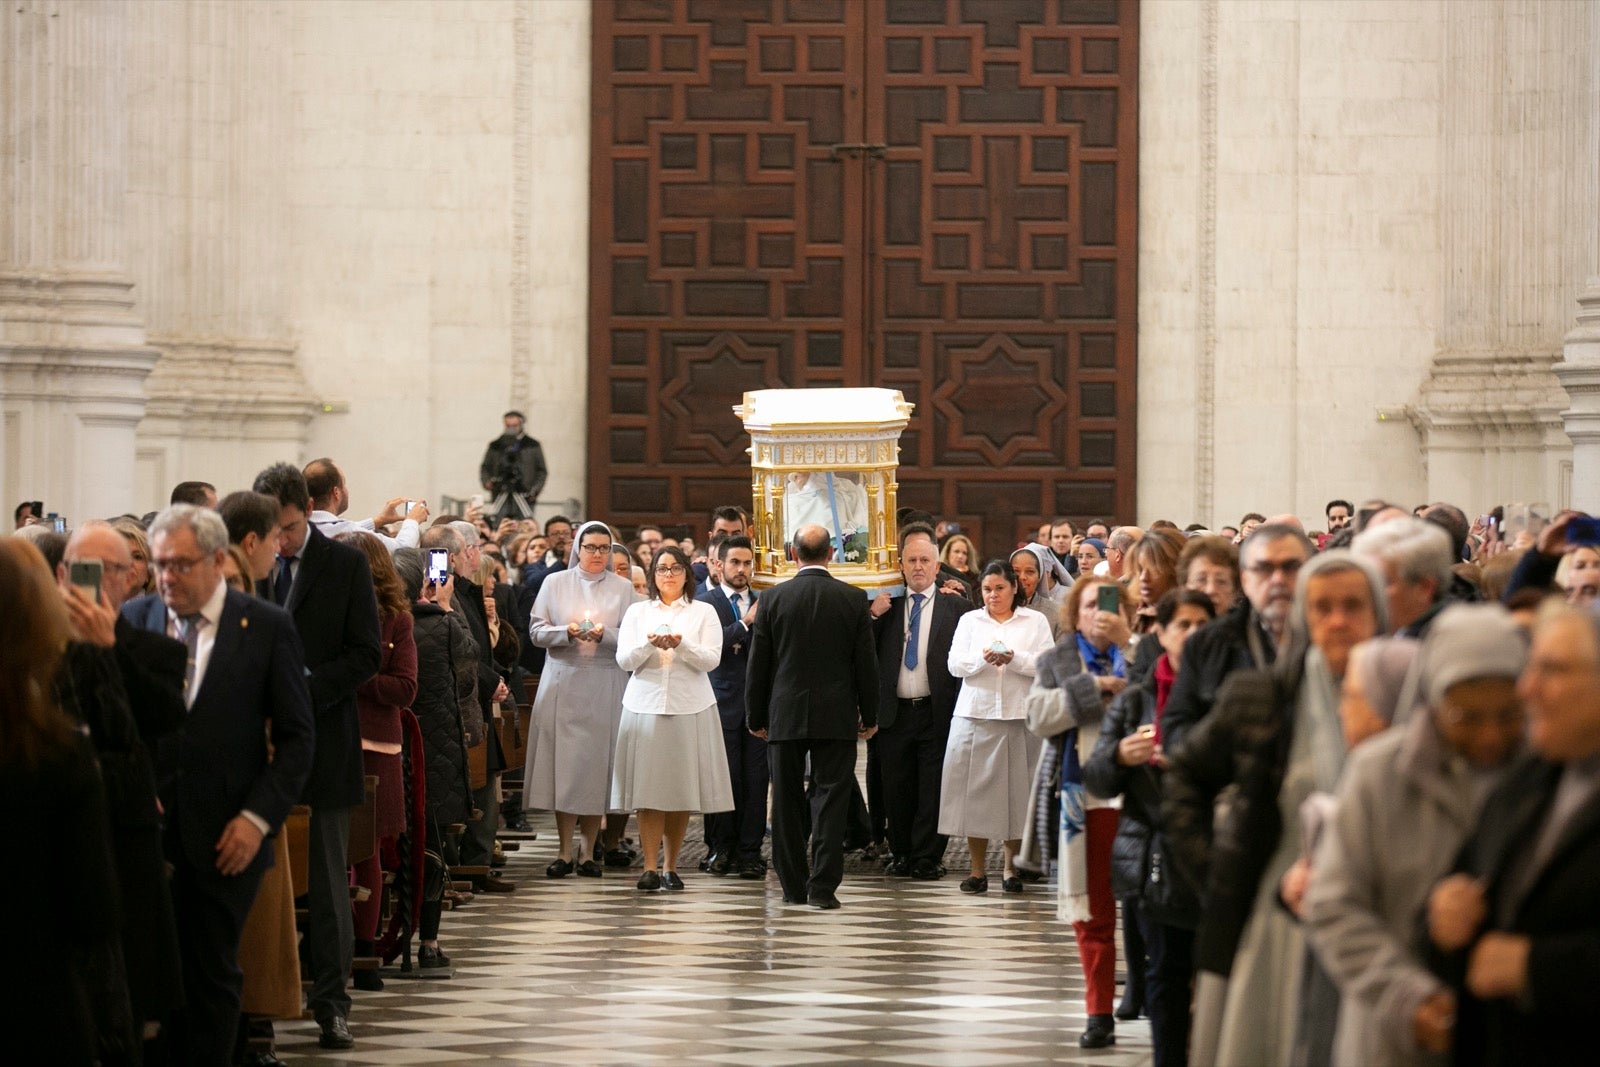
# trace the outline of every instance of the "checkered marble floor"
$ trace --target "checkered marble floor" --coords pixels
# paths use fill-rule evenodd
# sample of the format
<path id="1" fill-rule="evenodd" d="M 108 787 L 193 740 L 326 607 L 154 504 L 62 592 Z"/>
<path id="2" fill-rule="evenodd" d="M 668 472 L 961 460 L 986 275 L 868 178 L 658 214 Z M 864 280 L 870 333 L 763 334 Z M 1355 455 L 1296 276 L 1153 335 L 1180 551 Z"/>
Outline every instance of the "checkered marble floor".
<path id="1" fill-rule="evenodd" d="M 1054 919 L 1053 887 L 1031 884 L 1020 898 L 1001 895 L 997 876 L 987 896 L 966 896 L 957 891 L 958 873 L 934 883 L 885 878 L 874 865 L 852 864 L 839 893 L 843 909 L 829 912 L 783 904 L 775 874 L 764 883 L 700 874 L 691 862 L 681 863 L 685 892 L 644 894 L 633 888 L 638 872 L 608 871 L 604 879 L 547 879 L 542 872 L 555 855 L 553 823 L 541 815 L 532 821 L 540 836 L 510 855 L 506 876 L 520 884 L 514 895 L 484 896 L 444 917 L 440 943 L 454 963 L 453 979 L 441 981 L 388 980 L 382 993 L 353 992 L 353 1052 L 322 1052 L 312 1022 L 278 1024 L 278 1054 L 289 1064 L 726 1064 L 751 1066 L 852 1063 L 938 1065 L 1071 1064 L 1130 1067 L 1151 1062 L 1147 1022 L 1118 1023 L 1116 1046 L 1091 1053 L 1076 1046 L 1084 1021 L 1082 977 L 1070 928 Z"/>

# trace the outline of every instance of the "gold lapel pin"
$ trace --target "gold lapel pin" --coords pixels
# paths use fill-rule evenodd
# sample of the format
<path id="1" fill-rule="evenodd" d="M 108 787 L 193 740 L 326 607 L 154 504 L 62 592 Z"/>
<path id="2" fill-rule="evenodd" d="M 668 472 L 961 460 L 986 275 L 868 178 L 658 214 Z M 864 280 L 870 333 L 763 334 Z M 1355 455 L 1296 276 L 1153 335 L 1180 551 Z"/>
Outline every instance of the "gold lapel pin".
<path id="1" fill-rule="evenodd" d="M 244 617 L 241 617 L 240 622 L 240 628 L 248 628 L 249 622 L 248 618 Z"/>

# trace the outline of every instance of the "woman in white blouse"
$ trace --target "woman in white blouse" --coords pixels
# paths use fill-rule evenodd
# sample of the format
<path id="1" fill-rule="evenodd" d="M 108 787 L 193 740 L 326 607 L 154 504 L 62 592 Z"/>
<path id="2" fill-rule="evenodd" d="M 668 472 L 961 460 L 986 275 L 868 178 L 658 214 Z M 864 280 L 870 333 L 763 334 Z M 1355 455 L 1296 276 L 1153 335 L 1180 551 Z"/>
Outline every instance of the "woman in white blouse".
<path id="1" fill-rule="evenodd" d="M 1009 563 L 995 560 L 983 570 L 980 583 L 984 608 L 963 614 L 952 641 L 948 667 L 952 675 L 963 679 L 951 726 L 942 776 L 939 833 L 967 837 L 971 859 L 971 875 L 959 884 L 964 893 L 982 893 L 987 891 L 986 854 L 991 838 L 1004 841 L 1003 891 L 1022 892 L 1013 861 L 1023 835 L 1031 776 L 1041 743 L 1026 730 L 1024 702 L 1031 684 L 1038 655 L 1053 646 L 1049 621 L 1037 611 L 1016 607 L 1019 581 Z"/>
<path id="2" fill-rule="evenodd" d="M 647 573 L 649 599 L 632 605 L 623 617 L 618 634 L 617 664 L 632 674 L 623 695 L 623 717 L 618 737 L 610 806 L 617 810 L 637 810 L 645 870 L 637 884 L 640 891 L 684 889 L 676 867 L 691 813 L 732 811 L 733 797 L 717 705 L 707 672 L 719 665 L 722 654 L 722 628 L 714 608 L 689 596 L 689 559 L 678 547 L 659 548 Z M 656 871 L 663 838 L 665 842 L 662 872 Z"/>

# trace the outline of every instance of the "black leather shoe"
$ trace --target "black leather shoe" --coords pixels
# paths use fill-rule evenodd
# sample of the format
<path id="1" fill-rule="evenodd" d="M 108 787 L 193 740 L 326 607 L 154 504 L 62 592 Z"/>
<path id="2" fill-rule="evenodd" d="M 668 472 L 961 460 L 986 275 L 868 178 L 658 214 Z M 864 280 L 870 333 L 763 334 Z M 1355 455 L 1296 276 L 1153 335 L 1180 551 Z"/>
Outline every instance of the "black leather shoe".
<path id="1" fill-rule="evenodd" d="M 1115 1044 L 1114 1021 L 1111 1015 L 1090 1015 L 1088 1019 L 1088 1026 L 1079 1039 L 1080 1047 L 1086 1049 L 1100 1049 Z"/>
<path id="2" fill-rule="evenodd" d="M 451 961 L 438 947 L 423 946 L 418 948 L 417 963 L 420 969 L 444 969 L 450 967 Z"/>
<path id="3" fill-rule="evenodd" d="M 577 865 L 575 872 L 578 876 L 592 878 L 599 878 L 603 876 L 604 870 L 601 864 L 592 859 L 587 859 Z"/>
<path id="4" fill-rule="evenodd" d="M 825 895 L 815 895 L 810 897 L 807 902 L 812 907 L 821 910 L 838 910 L 842 905 L 835 895 L 831 894 Z"/>
<path id="5" fill-rule="evenodd" d="M 562 878 L 574 873 L 574 864 L 569 860 L 559 858 L 546 868 L 546 876 L 552 878 Z"/>
<path id="6" fill-rule="evenodd" d="M 346 1050 L 354 1047 L 354 1040 L 343 1017 L 335 1015 L 319 1023 L 320 1029 L 319 1046 L 325 1049 L 336 1050 Z"/>
<path id="7" fill-rule="evenodd" d="M 718 858 L 719 853 L 713 852 L 708 852 L 706 856 L 701 859 L 697 865 L 698 870 L 703 873 L 709 872 L 711 866 Z"/>
<path id="8" fill-rule="evenodd" d="M 794 897 L 785 894 L 782 898 L 783 904 L 790 906 L 806 905 L 807 901 L 804 898 Z"/>
<path id="9" fill-rule="evenodd" d="M 674 871 L 666 871 L 662 877 L 662 882 L 663 888 L 669 891 L 680 891 L 685 888 L 685 884 L 679 875 Z"/>
<path id="10" fill-rule="evenodd" d="M 604 854 L 604 866 L 608 868 L 616 868 L 625 869 L 631 866 L 637 856 L 632 850 L 625 848 L 608 849 Z"/>
<path id="11" fill-rule="evenodd" d="M 641 875 L 636 884 L 637 889 L 648 892 L 659 891 L 662 887 L 662 879 L 658 872 L 653 870 L 647 870 Z"/>
<path id="12" fill-rule="evenodd" d="M 909 877 L 911 865 L 905 857 L 896 856 L 885 865 L 884 874 L 891 877 Z"/>
<path id="13" fill-rule="evenodd" d="M 754 858 L 743 862 L 739 870 L 739 877 L 746 880 L 764 880 L 768 870 L 767 864 L 760 858 Z"/>
<path id="14" fill-rule="evenodd" d="M 382 991 L 384 987 L 384 982 L 378 971 L 374 969 L 357 969 L 352 972 L 352 985 L 356 990 L 371 992 Z"/>
<path id="15" fill-rule="evenodd" d="M 708 873 L 718 876 L 726 876 L 734 871 L 736 861 L 734 857 L 726 853 L 718 853 L 710 862 L 706 869 Z"/>
<path id="16" fill-rule="evenodd" d="M 1002 892 L 1009 894 L 1019 894 L 1023 892 L 1024 884 L 1021 879 L 1013 875 L 1002 879 Z"/>
<path id="17" fill-rule="evenodd" d="M 276 1057 L 272 1050 L 260 1049 L 246 1054 L 243 1059 L 239 1061 L 239 1067 L 286 1067 L 283 1061 Z"/>
<path id="18" fill-rule="evenodd" d="M 923 859 L 918 861 L 910 867 L 910 877 L 920 880 L 938 880 L 944 876 L 947 870 L 935 861 Z"/>
<path id="19" fill-rule="evenodd" d="M 987 876 L 981 877 L 969 877 L 963 880 L 959 886 L 961 892 L 971 894 L 986 893 L 988 886 Z"/>

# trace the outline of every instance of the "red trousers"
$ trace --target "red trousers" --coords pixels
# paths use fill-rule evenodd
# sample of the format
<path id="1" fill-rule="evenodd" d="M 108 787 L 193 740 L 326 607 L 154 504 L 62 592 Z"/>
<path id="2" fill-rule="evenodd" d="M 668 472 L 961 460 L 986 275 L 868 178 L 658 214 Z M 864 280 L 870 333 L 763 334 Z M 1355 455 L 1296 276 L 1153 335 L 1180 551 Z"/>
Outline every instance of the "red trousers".
<path id="1" fill-rule="evenodd" d="M 1073 924 L 1086 983 L 1086 1010 L 1088 1015 L 1111 1015 L 1114 1011 L 1116 950 L 1115 939 L 1117 911 L 1111 888 L 1111 856 L 1118 825 L 1119 811 L 1103 808 L 1086 811 L 1086 853 L 1091 920 Z"/>

